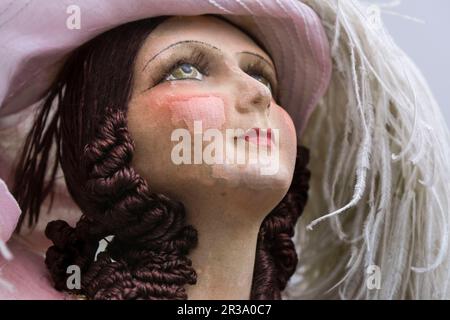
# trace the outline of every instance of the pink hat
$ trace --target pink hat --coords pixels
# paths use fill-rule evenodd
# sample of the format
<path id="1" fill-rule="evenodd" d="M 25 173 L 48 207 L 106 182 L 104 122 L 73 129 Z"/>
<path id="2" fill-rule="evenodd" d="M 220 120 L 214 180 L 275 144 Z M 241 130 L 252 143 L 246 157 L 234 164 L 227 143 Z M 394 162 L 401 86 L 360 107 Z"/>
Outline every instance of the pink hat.
<path id="1" fill-rule="evenodd" d="M 0 38 L 2 46 L 2 57 L 0 61 L 0 117 L 17 112 L 33 104 L 42 98 L 65 57 L 74 49 L 95 36 L 121 24 L 135 20 L 164 15 L 186 15 L 219 14 L 244 29 L 263 44 L 275 63 L 279 79 L 281 105 L 286 109 L 294 120 L 300 136 L 313 109 L 328 86 L 331 72 L 331 61 L 328 42 L 320 19 L 312 9 L 300 1 L 294 0 L 110 0 L 59 0 L 39 1 L 20 0 L 3 2 L 0 6 Z M 80 14 L 80 29 L 72 29 L 67 26 L 70 16 L 78 10 Z"/>

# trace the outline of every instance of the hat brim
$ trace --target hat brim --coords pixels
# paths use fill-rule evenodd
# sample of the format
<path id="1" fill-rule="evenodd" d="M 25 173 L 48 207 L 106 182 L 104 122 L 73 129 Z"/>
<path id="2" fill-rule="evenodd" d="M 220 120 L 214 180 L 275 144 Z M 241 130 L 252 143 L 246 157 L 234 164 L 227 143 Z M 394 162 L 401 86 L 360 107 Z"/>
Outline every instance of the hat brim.
<path id="1" fill-rule="evenodd" d="M 200 1 L 196 0 L 154 0 L 150 1 L 132 0 L 127 1 L 109 0 L 77 0 L 68 2 L 64 1 L 17 1 L 2 9 L 0 36 L 4 49 L 0 70 L 0 117 L 17 112 L 33 104 L 44 96 L 65 58 L 73 49 L 96 36 L 118 25 L 136 20 L 164 15 L 191 15 L 214 14 L 220 15 L 246 31 L 264 45 L 274 62 L 278 73 L 280 103 L 288 112 L 294 120 L 299 136 L 303 130 L 310 115 L 318 101 L 328 86 L 331 72 L 331 61 L 328 42 L 319 17 L 312 9 L 300 1 L 292 0 L 261 0 L 257 1 L 219 0 Z M 69 7 L 76 5 L 80 11 L 80 29 L 69 29 L 66 24 L 70 14 Z"/>

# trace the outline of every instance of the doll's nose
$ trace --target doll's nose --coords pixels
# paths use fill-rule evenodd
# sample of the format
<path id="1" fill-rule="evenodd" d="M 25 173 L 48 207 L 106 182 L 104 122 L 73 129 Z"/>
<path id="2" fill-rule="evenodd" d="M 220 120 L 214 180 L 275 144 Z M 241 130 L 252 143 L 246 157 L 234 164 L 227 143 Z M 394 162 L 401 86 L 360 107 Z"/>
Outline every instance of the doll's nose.
<path id="1" fill-rule="evenodd" d="M 233 77 L 236 84 L 236 110 L 243 113 L 248 112 L 265 112 L 270 106 L 272 98 L 272 94 L 269 88 L 264 84 L 253 77 L 241 70 L 238 72 L 235 71 Z"/>

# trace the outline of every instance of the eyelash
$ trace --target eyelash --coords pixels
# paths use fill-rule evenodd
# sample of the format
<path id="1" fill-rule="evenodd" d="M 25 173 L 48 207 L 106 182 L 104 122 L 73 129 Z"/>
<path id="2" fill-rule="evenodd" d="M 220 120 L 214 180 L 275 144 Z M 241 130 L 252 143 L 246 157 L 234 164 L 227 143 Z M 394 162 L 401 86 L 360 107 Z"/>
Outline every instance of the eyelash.
<path id="1" fill-rule="evenodd" d="M 273 81 L 270 79 L 272 78 L 268 72 L 266 71 L 266 67 L 264 63 L 258 60 L 254 62 L 253 62 L 245 67 L 243 69 L 244 72 L 250 75 L 259 75 L 265 78 L 270 84 L 273 90 L 275 88 L 274 85 Z"/>
<path id="2" fill-rule="evenodd" d="M 190 64 L 197 68 L 202 74 L 207 75 L 209 74 L 210 64 L 208 59 L 205 53 L 199 50 L 194 50 L 187 56 L 179 59 L 173 64 L 165 70 L 157 83 L 163 82 L 171 73 L 179 67 L 184 64 Z"/>
<path id="3" fill-rule="evenodd" d="M 178 59 L 175 63 L 170 65 L 163 73 L 157 82 L 157 84 L 162 82 L 175 70 L 179 67 L 184 64 L 190 64 L 197 68 L 203 75 L 208 76 L 210 68 L 210 62 L 207 56 L 202 50 L 194 49 L 186 56 Z M 274 88 L 274 84 L 269 73 L 266 71 L 266 67 L 264 63 L 260 61 L 256 61 L 249 64 L 243 68 L 243 71 L 250 75 L 259 75 L 264 77 L 271 85 L 272 89 Z"/>

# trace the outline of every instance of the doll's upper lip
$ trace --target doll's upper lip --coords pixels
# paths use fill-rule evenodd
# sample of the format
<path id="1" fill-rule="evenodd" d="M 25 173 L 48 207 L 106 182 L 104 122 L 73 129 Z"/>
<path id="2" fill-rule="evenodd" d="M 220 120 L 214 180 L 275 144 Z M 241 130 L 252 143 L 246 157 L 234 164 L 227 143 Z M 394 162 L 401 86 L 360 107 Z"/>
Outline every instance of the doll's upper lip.
<path id="1" fill-rule="evenodd" d="M 267 137 L 268 140 L 271 140 L 272 133 L 272 129 L 270 128 L 264 128 L 254 127 L 246 130 L 243 134 L 236 136 L 236 138 L 247 138 L 253 136 L 258 137 L 256 138 L 263 137 Z"/>

